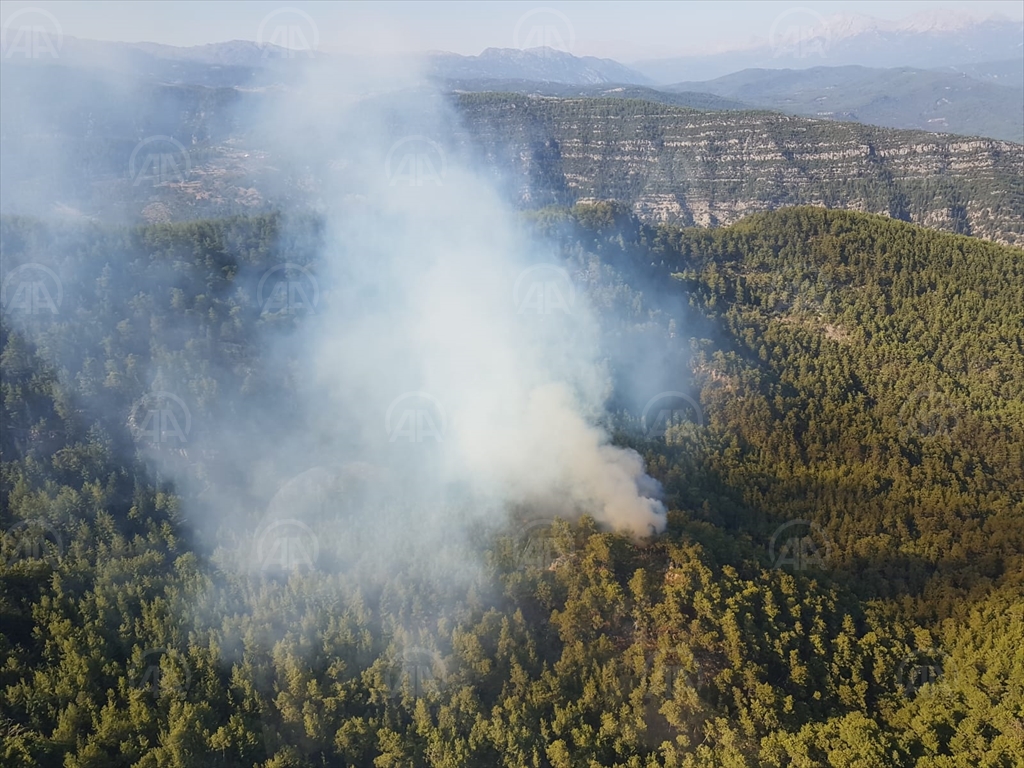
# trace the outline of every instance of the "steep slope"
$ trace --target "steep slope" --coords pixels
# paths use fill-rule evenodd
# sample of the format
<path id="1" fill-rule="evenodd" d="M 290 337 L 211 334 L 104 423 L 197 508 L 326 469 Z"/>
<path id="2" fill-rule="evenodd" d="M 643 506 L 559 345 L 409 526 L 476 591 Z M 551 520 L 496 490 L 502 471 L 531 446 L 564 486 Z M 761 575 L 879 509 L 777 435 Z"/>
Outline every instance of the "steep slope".
<path id="1" fill-rule="evenodd" d="M 429 127 L 410 121 L 387 123 L 376 137 L 382 170 L 390 150 L 409 136 L 424 135 L 426 152 L 471 152 L 520 207 L 536 207 L 591 198 L 624 200 L 647 220 L 668 219 L 707 226 L 727 224 L 748 213 L 796 204 L 812 204 L 882 213 L 928 226 L 1021 245 L 1024 214 L 1023 147 L 1007 142 L 886 129 L 751 111 L 700 111 L 626 98 L 559 98 L 524 95 L 452 94 L 447 122 Z M 303 158 L 285 157 L 260 129 L 260 119 L 287 112 L 288 91 L 161 84 L 100 70 L 9 65 L 0 74 L 0 166 L 2 212 L 49 216 L 61 211 L 117 221 L 172 220 L 270 210 L 312 202 L 321 186 L 338 180 L 331 169 L 345 161 L 344 154 L 325 164 L 315 141 L 303 142 Z M 438 95 L 427 88 L 373 96 L 372 113 L 385 114 L 398 103 L 411 113 L 417 98 L 435 110 Z M 146 160 L 163 162 L 172 173 L 155 176 Z M 603 86 L 580 87 L 586 93 L 602 92 Z"/>
<path id="2" fill-rule="evenodd" d="M 1024 183 L 1019 172 L 1024 162 L 1024 146 L 993 140 L 901 131 L 758 112 L 697 112 L 647 102 L 598 99 L 531 99 L 519 96 L 478 94 L 462 96 L 459 101 L 466 125 L 465 141 L 473 143 L 489 162 L 509 170 L 509 186 L 524 204 L 568 203 L 589 198 L 624 200 L 646 219 L 673 219 L 709 226 L 731 223 L 746 214 L 794 204 L 810 204 L 880 213 L 940 229 L 977 235 L 1010 244 L 1024 244 Z"/>

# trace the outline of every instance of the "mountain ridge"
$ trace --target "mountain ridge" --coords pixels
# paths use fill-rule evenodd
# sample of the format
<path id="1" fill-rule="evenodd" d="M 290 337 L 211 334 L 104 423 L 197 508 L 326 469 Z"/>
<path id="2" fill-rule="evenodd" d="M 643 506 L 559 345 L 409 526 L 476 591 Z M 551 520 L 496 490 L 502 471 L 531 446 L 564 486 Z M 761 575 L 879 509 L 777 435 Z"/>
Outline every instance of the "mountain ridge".
<path id="1" fill-rule="evenodd" d="M 646 220 L 676 220 L 708 226 L 728 225 L 747 214 L 788 205 L 809 204 L 879 213 L 944 230 L 974 234 L 1003 243 L 1024 245 L 1024 184 L 1017 169 L 1024 164 L 1024 146 L 996 140 L 881 128 L 755 111 L 699 112 L 639 101 L 599 99 L 563 99 L 555 102 L 498 94 L 472 94 L 459 97 L 469 132 L 486 158 L 497 158 L 512 168 L 516 193 L 532 205 L 577 202 L 590 199 L 622 199 Z"/>
<path id="2" fill-rule="evenodd" d="M 839 67 L 816 67 L 805 69 L 746 69 L 709 81 L 680 83 L 664 88 L 669 91 L 705 92 L 765 108 L 809 116 L 832 117 L 888 127 L 946 131 L 963 135 L 981 135 L 1024 144 L 1024 90 L 975 79 L 961 73 L 940 72 L 907 67 L 884 69 L 848 65 Z"/>
<path id="3" fill-rule="evenodd" d="M 1000 59 L 1019 59 L 1024 53 L 1024 23 L 1001 18 L 973 18 L 957 27 L 899 22 L 892 23 L 869 17 L 855 17 L 866 21 L 857 21 L 852 17 L 825 17 L 808 8 L 792 8 L 778 17 L 766 40 L 747 46 L 734 46 L 720 51 L 632 60 L 628 64 L 658 84 L 711 79 L 749 68 L 807 68 L 818 65 L 907 66 L 927 69 L 948 66 L 951 61 L 961 65 Z"/>
<path id="4" fill-rule="evenodd" d="M 621 98 L 479 93 L 450 94 L 455 110 L 428 137 L 445 152 L 470 152 L 514 204 L 527 209 L 591 199 L 621 199 L 643 218 L 719 226 L 751 213 L 797 203 L 884 213 L 932 227 L 1018 245 L 1024 244 L 1024 190 L 1019 170 L 1024 161 L 1024 146 L 996 140 L 892 129 L 781 114 L 762 110 L 708 111 L 634 99 L 624 90 Z M 286 112 L 290 91 L 167 85 L 141 81 L 104 80 L 102 73 L 11 66 L 3 68 L 0 118 L 4 213 L 51 215 L 56 208 L 88 216 L 165 221 L 271 210 L 328 182 L 332 173 L 311 142 L 300 158 L 283 158 L 262 141 L 252 116 Z M 144 184 L 133 178 L 128 159 L 147 137 L 167 137 L 187 174 L 167 184 Z M 424 129 L 397 124 L 377 137 L 382 164 L 391 144 Z M 438 98 L 430 88 L 378 97 L 374 109 L 389 113 L 388 99 Z M 39 93 L 50 93 L 41 114 L 28 103 Z M 90 158 L 89 165 L 63 159 Z"/>
<path id="5" fill-rule="evenodd" d="M 466 55 L 441 51 L 419 53 L 369 56 L 313 50 L 293 50 L 269 43 L 237 40 L 191 46 L 174 46 L 149 42 L 129 43 L 101 41 L 65 36 L 59 57 L 66 63 L 112 66 L 137 66 L 142 63 L 174 73 L 173 65 L 201 65 L 247 70 L 269 67 L 279 74 L 283 67 L 299 72 L 318 62 L 338 62 L 350 67 L 381 66 L 393 68 L 396 64 L 438 79 L 515 79 L 583 85 L 606 83 L 651 84 L 646 76 L 612 59 L 589 56 L 578 56 L 551 48 L 488 48 L 478 55 Z M 174 74 L 166 74 L 165 79 L 173 79 Z"/>

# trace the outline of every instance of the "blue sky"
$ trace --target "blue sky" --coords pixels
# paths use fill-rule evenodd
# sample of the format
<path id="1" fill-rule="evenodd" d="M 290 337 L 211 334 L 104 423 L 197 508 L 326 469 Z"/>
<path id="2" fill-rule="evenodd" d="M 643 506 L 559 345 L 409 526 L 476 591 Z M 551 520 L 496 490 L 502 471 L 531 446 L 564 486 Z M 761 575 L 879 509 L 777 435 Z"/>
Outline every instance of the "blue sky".
<path id="1" fill-rule="evenodd" d="M 850 12 L 892 20 L 944 8 L 980 16 L 995 14 L 1024 21 L 1024 2 L 988 0 L 941 2 L 897 0 L 893 2 L 771 2 L 397 2 L 111 2 L 82 0 L 75 2 L 3 2 L 0 6 L 0 23 L 7 24 L 12 15 L 27 8 L 41 9 L 55 19 L 64 35 L 102 40 L 149 41 L 177 45 L 194 45 L 236 39 L 256 40 L 268 17 L 293 20 L 303 35 L 316 36 L 323 51 L 388 52 L 438 49 L 473 55 L 488 47 L 523 47 L 538 21 L 565 44 L 571 38 L 573 54 L 615 57 L 624 61 L 739 46 L 768 36 L 773 24 L 784 14 L 802 14 L 808 18 Z M 18 19 L 32 18 L 20 12 Z"/>

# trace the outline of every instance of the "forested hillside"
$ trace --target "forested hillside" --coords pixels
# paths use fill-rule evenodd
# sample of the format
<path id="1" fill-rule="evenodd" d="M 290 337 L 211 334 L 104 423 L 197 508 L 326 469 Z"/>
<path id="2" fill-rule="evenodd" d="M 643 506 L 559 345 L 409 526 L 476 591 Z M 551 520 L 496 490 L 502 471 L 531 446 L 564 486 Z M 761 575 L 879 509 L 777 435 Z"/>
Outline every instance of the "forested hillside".
<path id="1" fill-rule="evenodd" d="M 1024 265 L 1019 250 L 869 215 L 801 207 L 757 215 L 716 231 L 641 223 L 622 205 L 608 203 L 536 211 L 523 225 L 558 242 L 566 268 L 623 349 L 657 350 L 668 364 L 658 391 L 631 396 L 621 383 L 611 424 L 618 442 L 638 449 L 666 490 L 668 531 L 640 544 L 582 521 L 481 532 L 460 555 L 480 568 L 468 582 L 413 578 L 401 559 L 369 575 L 347 566 L 360 534 L 345 528 L 345 508 L 374 481 L 374 469 L 350 467 L 328 482 L 316 556 L 296 567 L 232 568 L 252 555 L 252 533 L 268 502 L 201 448 L 203 435 L 230 421 L 257 443 L 288 417 L 298 373 L 277 353 L 308 316 L 295 310 L 268 310 L 253 278 L 283 263 L 317 273 L 312 239 L 294 240 L 281 217 L 264 216 L 123 229 L 7 218 L 0 221 L 4 277 L 0 604 L 0 761 L 5 766 L 447 766 L 851 766 L 1015 766 L 1024 763 Z M 152 424 L 155 390 L 176 392 L 188 416 Z M 656 430 L 649 403 L 666 394 L 677 401 Z"/>

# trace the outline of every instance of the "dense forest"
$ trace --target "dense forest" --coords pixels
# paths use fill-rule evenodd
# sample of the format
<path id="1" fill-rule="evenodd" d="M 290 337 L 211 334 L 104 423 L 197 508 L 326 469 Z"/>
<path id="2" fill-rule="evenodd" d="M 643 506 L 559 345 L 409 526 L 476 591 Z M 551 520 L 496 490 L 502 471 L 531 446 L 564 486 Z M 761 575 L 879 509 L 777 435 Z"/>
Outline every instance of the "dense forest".
<path id="1" fill-rule="evenodd" d="M 866 214 L 802 207 L 757 214 L 721 230 L 644 224 L 620 203 L 601 203 L 523 213 L 523 230 L 557 243 L 565 268 L 601 316 L 617 378 L 606 425 L 619 444 L 634 447 L 664 487 L 668 530 L 639 543 L 582 519 L 483 531 L 459 543 L 461 557 L 480 565 L 467 579 L 421 578 L 400 560 L 370 573 L 348 567 L 359 540 L 338 543 L 328 528 L 309 531 L 319 552 L 296 567 L 234 568 L 268 500 L 248 497 L 203 439 L 227 423 L 252 443 L 274 434 L 297 384 L 290 344 L 309 314 L 263 301 L 260 277 L 279 266 L 316 273 L 326 302 L 330 276 L 317 273 L 317 221 L 289 222 L 272 215 L 123 228 L 11 218 L 0 219 L 3 266 L 0 614 L 0 764 L 13 767 L 362 766 L 394 768 L 795 766 L 957 768 L 1024 765 L 1024 258 L 1018 249 Z M 326 482 L 325 507 L 339 510 L 366 491 L 371 469 L 349 467 Z M 625 371 L 638 353 L 665 361 L 650 390 L 632 385 Z M 210 514 L 232 496 L 232 516 Z M 181 407 L 155 401 L 172 391 Z"/>

